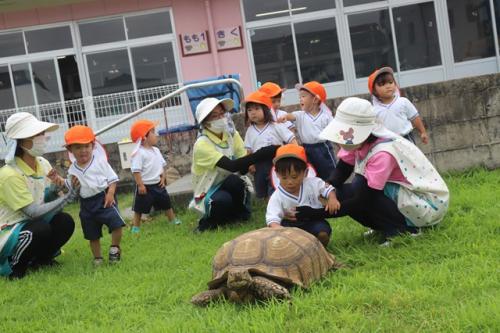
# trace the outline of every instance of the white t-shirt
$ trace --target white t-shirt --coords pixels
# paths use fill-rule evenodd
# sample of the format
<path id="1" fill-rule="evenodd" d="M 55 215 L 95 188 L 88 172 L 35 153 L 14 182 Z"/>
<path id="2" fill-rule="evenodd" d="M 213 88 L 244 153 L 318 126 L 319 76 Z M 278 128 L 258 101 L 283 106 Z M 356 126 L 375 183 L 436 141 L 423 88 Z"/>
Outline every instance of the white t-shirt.
<path id="1" fill-rule="evenodd" d="M 277 122 L 278 118 L 286 116 L 289 113 L 285 111 L 280 109 L 274 111 L 274 109 L 271 109 L 271 113 L 273 118 L 273 121 Z M 283 123 L 287 128 L 292 129 L 295 127 L 294 123 L 291 122 L 291 121 L 287 121 Z"/>
<path id="2" fill-rule="evenodd" d="M 83 198 L 88 198 L 106 190 L 110 184 L 117 182 L 119 179 L 117 175 L 112 168 L 105 157 L 98 157 L 94 154 L 89 164 L 83 168 L 79 167 L 74 161 L 68 170 L 68 174 L 77 177 L 81 185 L 80 192 L 80 196 Z"/>
<path id="3" fill-rule="evenodd" d="M 418 117 L 419 113 L 413 104 L 405 97 L 395 96 L 394 100 L 389 104 L 383 104 L 377 99 L 373 99 L 374 110 L 377 112 L 377 119 L 388 129 L 400 135 L 406 135 L 412 131 L 413 127 L 411 121 Z"/>
<path id="4" fill-rule="evenodd" d="M 327 198 L 330 192 L 334 190 L 334 187 L 326 183 L 321 179 L 317 177 L 311 178 L 304 178 L 299 196 L 295 196 L 287 192 L 279 185 L 276 191 L 271 196 L 267 206 L 266 215 L 266 224 L 275 223 L 280 223 L 284 217 L 286 212 L 291 210 L 293 208 L 300 206 L 308 206 L 314 208 L 320 208 L 324 207 L 319 200 L 319 197 Z"/>
<path id="5" fill-rule="evenodd" d="M 316 116 L 312 116 L 311 114 L 304 111 L 296 111 L 292 113 L 296 118 L 295 124 L 297 131 L 298 136 L 303 144 L 313 144 L 318 143 L 326 141 L 318 137 L 320 133 L 333 119 L 331 112 L 322 108 L 320 112 Z"/>
<path id="6" fill-rule="evenodd" d="M 133 173 L 140 172 L 142 180 L 145 185 L 151 185 L 159 183 L 161 176 L 164 172 L 164 168 L 167 164 L 160 151 L 157 147 L 146 148 L 141 146 L 136 153 L 132 156 L 131 161 L 131 170 Z"/>
<path id="7" fill-rule="evenodd" d="M 249 126 L 246 132 L 244 141 L 245 149 L 255 152 L 264 147 L 272 145 L 280 145 L 288 143 L 296 137 L 284 124 L 274 123 L 268 123 L 264 128 L 260 129 L 253 124 Z"/>

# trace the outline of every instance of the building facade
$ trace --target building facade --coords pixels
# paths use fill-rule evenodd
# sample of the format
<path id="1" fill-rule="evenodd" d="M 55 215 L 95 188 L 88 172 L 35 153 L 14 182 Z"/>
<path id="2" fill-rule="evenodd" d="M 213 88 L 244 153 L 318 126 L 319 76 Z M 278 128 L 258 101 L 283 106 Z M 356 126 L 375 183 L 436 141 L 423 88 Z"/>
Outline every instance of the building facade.
<path id="1" fill-rule="evenodd" d="M 62 127 L 51 142 L 51 151 L 60 150 L 63 142 L 61 133 L 74 124 L 85 123 L 98 129 L 178 88 L 181 83 L 227 74 L 238 74 L 246 92 L 253 90 L 262 82 L 273 81 L 288 89 L 284 95 L 284 104 L 297 104 L 297 93 L 293 88 L 296 83 L 316 80 L 325 84 L 329 98 L 367 93 L 367 77 L 375 68 L 388 65 L 396 70 L 398 83 L 403 87 L 500 72 L 499 40 L 500 0 L 236 0 L 47 0 L 43 1 L 25 0 L 0 5 L 0 130 L 3 131 L 6 118 L 14 112 L 25 111 L 35 113 L 42 119 L 59 123 Z M 194 120 L 184 95 L 170 101 L 160 109 L 150 111 L 147 116 L 162 121 L 162 126 L 193 124 Z M 126 124 L 102 136 L 104 143 L 115 142 L 129 135 Z"/>

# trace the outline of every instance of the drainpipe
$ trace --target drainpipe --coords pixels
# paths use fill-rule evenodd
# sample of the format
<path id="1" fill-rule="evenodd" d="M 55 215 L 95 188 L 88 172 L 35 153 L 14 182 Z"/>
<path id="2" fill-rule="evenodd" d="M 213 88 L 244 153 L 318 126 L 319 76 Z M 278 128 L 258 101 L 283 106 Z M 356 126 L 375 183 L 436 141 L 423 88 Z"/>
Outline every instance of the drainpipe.
<path id="1" fill-rule="evenodd" d="M 212 56 L 216 74 L 216 76 L 220 76 L 221 74 L 220 66 L 218 56 L 217 48 L 215 40 L 215 36 L 211 36 L 213 37 L 208 37 L 209 39 Z M 213 24 L 210 0 L 205 0 L 205 5 L 208 24 L 209 35 L 211 35 L 215 33 L 214 25 Z"/>

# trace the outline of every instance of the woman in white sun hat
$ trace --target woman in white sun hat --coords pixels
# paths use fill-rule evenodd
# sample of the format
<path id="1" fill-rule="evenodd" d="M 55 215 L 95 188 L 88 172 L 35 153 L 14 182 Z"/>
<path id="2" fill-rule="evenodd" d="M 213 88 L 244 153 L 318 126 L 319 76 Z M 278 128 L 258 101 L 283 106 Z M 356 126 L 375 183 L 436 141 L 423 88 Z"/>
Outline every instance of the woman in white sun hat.
<path id="1" fill-rule="evenodd" d="M 337 196 L 342 208 L 333 217 L 349 216 L 361 224 L 371 229 L 367 234 L 378 232 L 382 237 L 382 244 L 389 245 L 391 237 L 404 233 L 418 234 L 420 227 L 432 226 L 440 222 L 448 209 L 449 199 L 449 192 L 445 183 L 431 163 L 415 145 L 392 132 L 376 122 L 376 114 L 369 102 L 359 98 L 351 97 L 343 101 L 337 109 L 334 120 L 321 132 L 320 136 L 339 145 L 341 149 L 338 154 L 339 163 L 328 181 L 336 188 Z M 321 212 L 298 207 L 297 219 L 302 219 Z M 344 183 L 352 173 L 356 173 L 351 183 Z"/>
<path id="2" fill-rule="evenodd" d="M 7 139 L 7 153 L 5 157 L 5 164 L 0 170 L 0 275 L 12 278 L 22 278 L 29 267 L 50 266 L 56 264 L 54 257 L 60 253 L 60 249 L 70 238 L 74 230 L 74 219 L 68 214 L 61 212 L 63 206 L 77 196 L 78 186 L 77 182 L 66 182 L 69 190 L 65 195 L 58 197 L 57 193 L 64 185 L 64 181 L 52 168 L 47 160 L 43 158 L 48 137 L 44 133 L 56 130 L 59 125 L 40 121 L 30 114 L 25 112 L 21 112 L 11 115 L 7 120 L 5 126 L 5 135 Z"/>
<path id="3" fill-rule="evenodd" d="M 219 225 L 230 223 L 241 219 L 245 220 L 250 217 L 249 202 L 250 197 L 249 184 L 240 176 L 247 172 L 249 166 L 263 160 L 271 160 L 274 156 L 277 146 L 269 146 L 261 149 L 253 154 L 247 155 L 243 140 L 238 132 L 229 126 L 227 114 L 234 106 L 233 100 L 227 99 L 206 98 L 199 103 L 196 109 L 196 119 L 201 128 L 201 132 L 194 145 L 191 171 L 193 178 L 194 197 L 190 204 L 190 208 L 194 209 L 202 216 L 196 231 L 203 231 L 215 228 Z"/>

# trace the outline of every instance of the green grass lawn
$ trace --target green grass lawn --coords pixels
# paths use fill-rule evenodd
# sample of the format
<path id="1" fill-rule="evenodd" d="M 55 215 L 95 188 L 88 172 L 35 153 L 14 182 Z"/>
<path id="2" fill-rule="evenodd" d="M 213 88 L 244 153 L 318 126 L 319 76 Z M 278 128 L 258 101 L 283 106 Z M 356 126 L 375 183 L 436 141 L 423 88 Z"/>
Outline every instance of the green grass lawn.
<path id="1" fill-rule="evenodd" d="M 197 217 L 188 211 L 179 214 L 185 224 L 179 226 L 169 225 L 162 215 L 143 227 L 139 238 L 133 237 L 127 229 L 122 244 L 122 262 L 117 266 L 105 266 L 94 270 L 89 245 L 83 240 L 80 225 L 59 259 L 61 267 L 33 272 L 21 281 L 0 280 L 0 332 L 304 332 L 336 331 L 385 332 L 489 332 L 500 331 L 500 278 L 499 271 L 500 245 L 499 200 L 500 170 L 492 171 L 475 170 L 469 173 L 445 177 L 452 193 L 450 211 L 441 225 L 418 238 L 400 237 L 391 248 L 381 248 L 373 241 L 362 239 L 363 228 L 348 218 L 331 221 L 334 231 L 329 250 L 350 268 L 331 273 L 307 291 L 294 290 L 292 303 L 272 303 L 238 306 L 223 302 L 204 308 L 196 308 L 189 303 L 191 296 L 205 289 L 211 275 L 211 258 L 222 243 L 244 232 L 264 226 L 264 206 L 256 205 L 251 223 L 202 234 L 192 234 Z M 123 196 L 120 201 L 121 208 L 131 204 L 131 196 Z M 67 209 L 77 218 L 78 209 L 75 204 Z M 103 249 L 108 247 L 110 240 L 108 234 L 103 240 Z"/>

